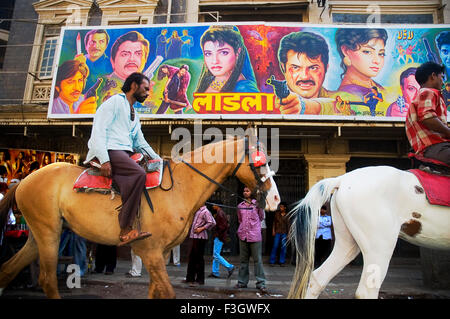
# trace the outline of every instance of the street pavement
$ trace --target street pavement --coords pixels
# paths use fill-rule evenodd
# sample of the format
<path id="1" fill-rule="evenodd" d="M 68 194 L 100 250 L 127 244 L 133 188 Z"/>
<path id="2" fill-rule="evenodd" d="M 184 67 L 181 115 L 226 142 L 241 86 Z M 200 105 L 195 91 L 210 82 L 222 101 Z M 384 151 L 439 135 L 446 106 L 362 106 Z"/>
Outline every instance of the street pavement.
<path id="1" fill-rule="evenodd" d="M 433 289 L 425 287 L 423 283 L 421 266 L 419 258 L 393 258 L 388 273 L 380 289 L 380 299 L 450 299 L 450 289 Z M 329 283 L 319 299 L 353 299 L 361 276 L 362 266 L 350 264 Z M 221 267 L 221 278 L 210 278 L 212 256 L 205 256 L 205 285 L 196 287 L 195 290 L 202 291 L 220 292 L 231 295 L 239 290 L 233 287 L 237 284 L 239 256 L 227 257 L 228 261 L 236 266 L 234 273 L 229 279 L 226 278 L 227 272 Z M 286 264 L 285 268 L 278 265 L 271 267 L 265 259 L 264 268 L 266 279 L 266 285 L 272 297 L 283 299 L 287 297 L 295 269 L 294 265 Z M 143 266 L 142 277 L 129 278 L 124 274 L 130 270 L 131 261 L 119 259 L 114 274 L 110 275 L 90 273 L 83 277 L 82 281 L 86 283 L 107 284 L 119 283 L 126 284 L 137 284 L 148 285 L 150 277 Z M 183 288 L 189 286 L 183 282 L 186 274 L 187 264 L 182 262 L 178 267 L 171 264 L 166 267 L 173 286 Z M 253 264 L 251 260 L 250 265 L 250 280 L 247 288 L 241 290 L 255 293 L 255 298 L 259 296 L 259 292 L 255 286 L 255 278 L 253 274 Z"/>

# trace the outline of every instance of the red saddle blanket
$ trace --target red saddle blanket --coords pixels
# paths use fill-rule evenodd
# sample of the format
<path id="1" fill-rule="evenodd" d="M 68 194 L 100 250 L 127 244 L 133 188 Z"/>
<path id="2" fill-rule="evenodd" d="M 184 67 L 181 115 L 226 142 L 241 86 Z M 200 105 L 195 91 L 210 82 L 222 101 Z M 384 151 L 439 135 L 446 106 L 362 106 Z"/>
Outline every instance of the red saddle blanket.
<path id="1" fill-rule="evenodd" d="M 432 205 L 450 206 L 450 177 L 446 176 L 442 176 L 428 173 L 424 171 L 417 169 L 412 169 L 408 171 L 412 173 L 417 177 L 425 191 L 428 200 Z"/>
<path id="2" fill-rule="evenodd" d="M 112 179 L 107 177 L 101 176 L 99 170 L 96 168 L 88 168 L 81 173 L 75 182 L 73 189 L 79 192 L 97 191 L 103 193 L 109 193 L 113 190 L 113 186 Z M 158 187 L 161 183 L 163 170 L 163 161 L 157 160 L 149 160 L 147 165 L 151 171 L 147 172 L 145 185 L 147 189 Z M 116 190 L 113 191 L 117 192 Z"/>

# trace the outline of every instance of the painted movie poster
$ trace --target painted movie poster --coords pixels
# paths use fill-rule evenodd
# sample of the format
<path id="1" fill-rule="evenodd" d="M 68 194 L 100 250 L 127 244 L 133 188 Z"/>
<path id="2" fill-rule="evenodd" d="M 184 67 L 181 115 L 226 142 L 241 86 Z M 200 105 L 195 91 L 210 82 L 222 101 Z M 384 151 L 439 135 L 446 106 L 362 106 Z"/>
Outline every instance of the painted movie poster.
<path id="1" fill-rule="evenodd" d="M 80 157 L 79 154 L 44 151 L 29 149 L 0 149 L 0 183 L 6 183 L 7 185 L 18 182 L 35 171 L 46 166 L 51 163 L 58 162 L 66 162 L 77 165 Z"/>
<path id="2" fill-rule="evenodd" d="M 181 24 L 136 26 L 63 28 L 57 57 L 58 65 L 53 81 L 51 99 L 48 112 L 48 118 L 62 118 L 91 117 L 105 100 L 120 92 L 124 81 L 132 72 L 144 72 L 151 80 L 150 97 L 136 108 L 142 118 L 189 118 L 330 119 L 401 121 L 405 118 L 410 104 L 417 94 L 419 86 L 414 77 L 416 68 L 422 63 L 430 60 L 446 65 L 448 85 L 443 88 L 444 99 L 450 104 L 450 29 L 446 26 L 390 26 L 375 28 L 364 26 L 335 26 L 329 25 L 252 23 L 248 24 Z"/>

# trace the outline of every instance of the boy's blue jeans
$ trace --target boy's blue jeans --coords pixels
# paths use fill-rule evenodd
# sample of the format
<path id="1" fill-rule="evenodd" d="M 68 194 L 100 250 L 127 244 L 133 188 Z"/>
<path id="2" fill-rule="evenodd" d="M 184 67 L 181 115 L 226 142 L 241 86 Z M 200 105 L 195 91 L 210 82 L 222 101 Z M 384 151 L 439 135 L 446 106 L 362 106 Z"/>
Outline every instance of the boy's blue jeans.
<path id="1" fill-rule="evenodd" d="M 73 257 L 74 263 L 80 266 L 80 276 L 84 276 L 87 271 L 87 264 L 86 249 L 87 251 L 86 243 L 86 239 L 79 236 L 70 230 L 65 228 L 61 235 L 59 251 L 59 256 L 62 256 L 65 249 L 68 244 L 68 255 Z M 60 273 L 60 269 L 58 269 L 58 273 Z"/>
<path id="2" fill-rule="evenodd" d="M 285 263 L 286 249 L 286 239 L 287 235 L 285 234 L 280 233 L 276 233 L 274 239 L 272 251 L 270 257 L 269 263 L 271 264 L 275 264 L 276 262 L 277 253 L 279 246 L 280 248 L 280 257 L 279 261 L 280 265 Z"/>
<path id="3" fill-rule="evenodd" d="M 212 269 L 212 273 L 217 276 L 219 276 L 220 275 L 219 270 L 220 265 L 224 266 L 227 270 L 231 270 L 234 266 L 225 260 L 221 255 L 221 251 L 223 246 L 223 242 L 219 240 L 220 239 L 216 237 L 214 240 L 213 257 Z"/>

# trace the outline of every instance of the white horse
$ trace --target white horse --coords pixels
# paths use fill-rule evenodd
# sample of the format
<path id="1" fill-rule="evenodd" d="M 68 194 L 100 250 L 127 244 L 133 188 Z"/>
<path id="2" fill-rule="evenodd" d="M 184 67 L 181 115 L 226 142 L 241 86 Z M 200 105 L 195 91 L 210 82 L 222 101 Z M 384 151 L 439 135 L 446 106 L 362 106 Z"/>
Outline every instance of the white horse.
<path id="1" fill-rule="evenodd" d="M 335 178 L 324 179 L 313 186 L 304 199 L 299 202 L 290 214 L 292 222 L 289 239 L 295 243 L 297 252 L 297 264 L 288 298 L 317 298 L 330 281 L 336 275 L 362 251 L 364 264 L 361 278 L 356 293 L 356 298 L 378 298 L 379 289 L 385 277 L 398 237 L 413 244 L 434 249 L 450 249 L 450 207 L 430 205 L 416 176 L 412 173 L 385 166 L 360 168 Z M 321 206 L 331 198 L 331 212 L 335 235 L 335 243 L 332 252 L 328 258 L 320 267 L 313 271 L 314 245 Z"/>

